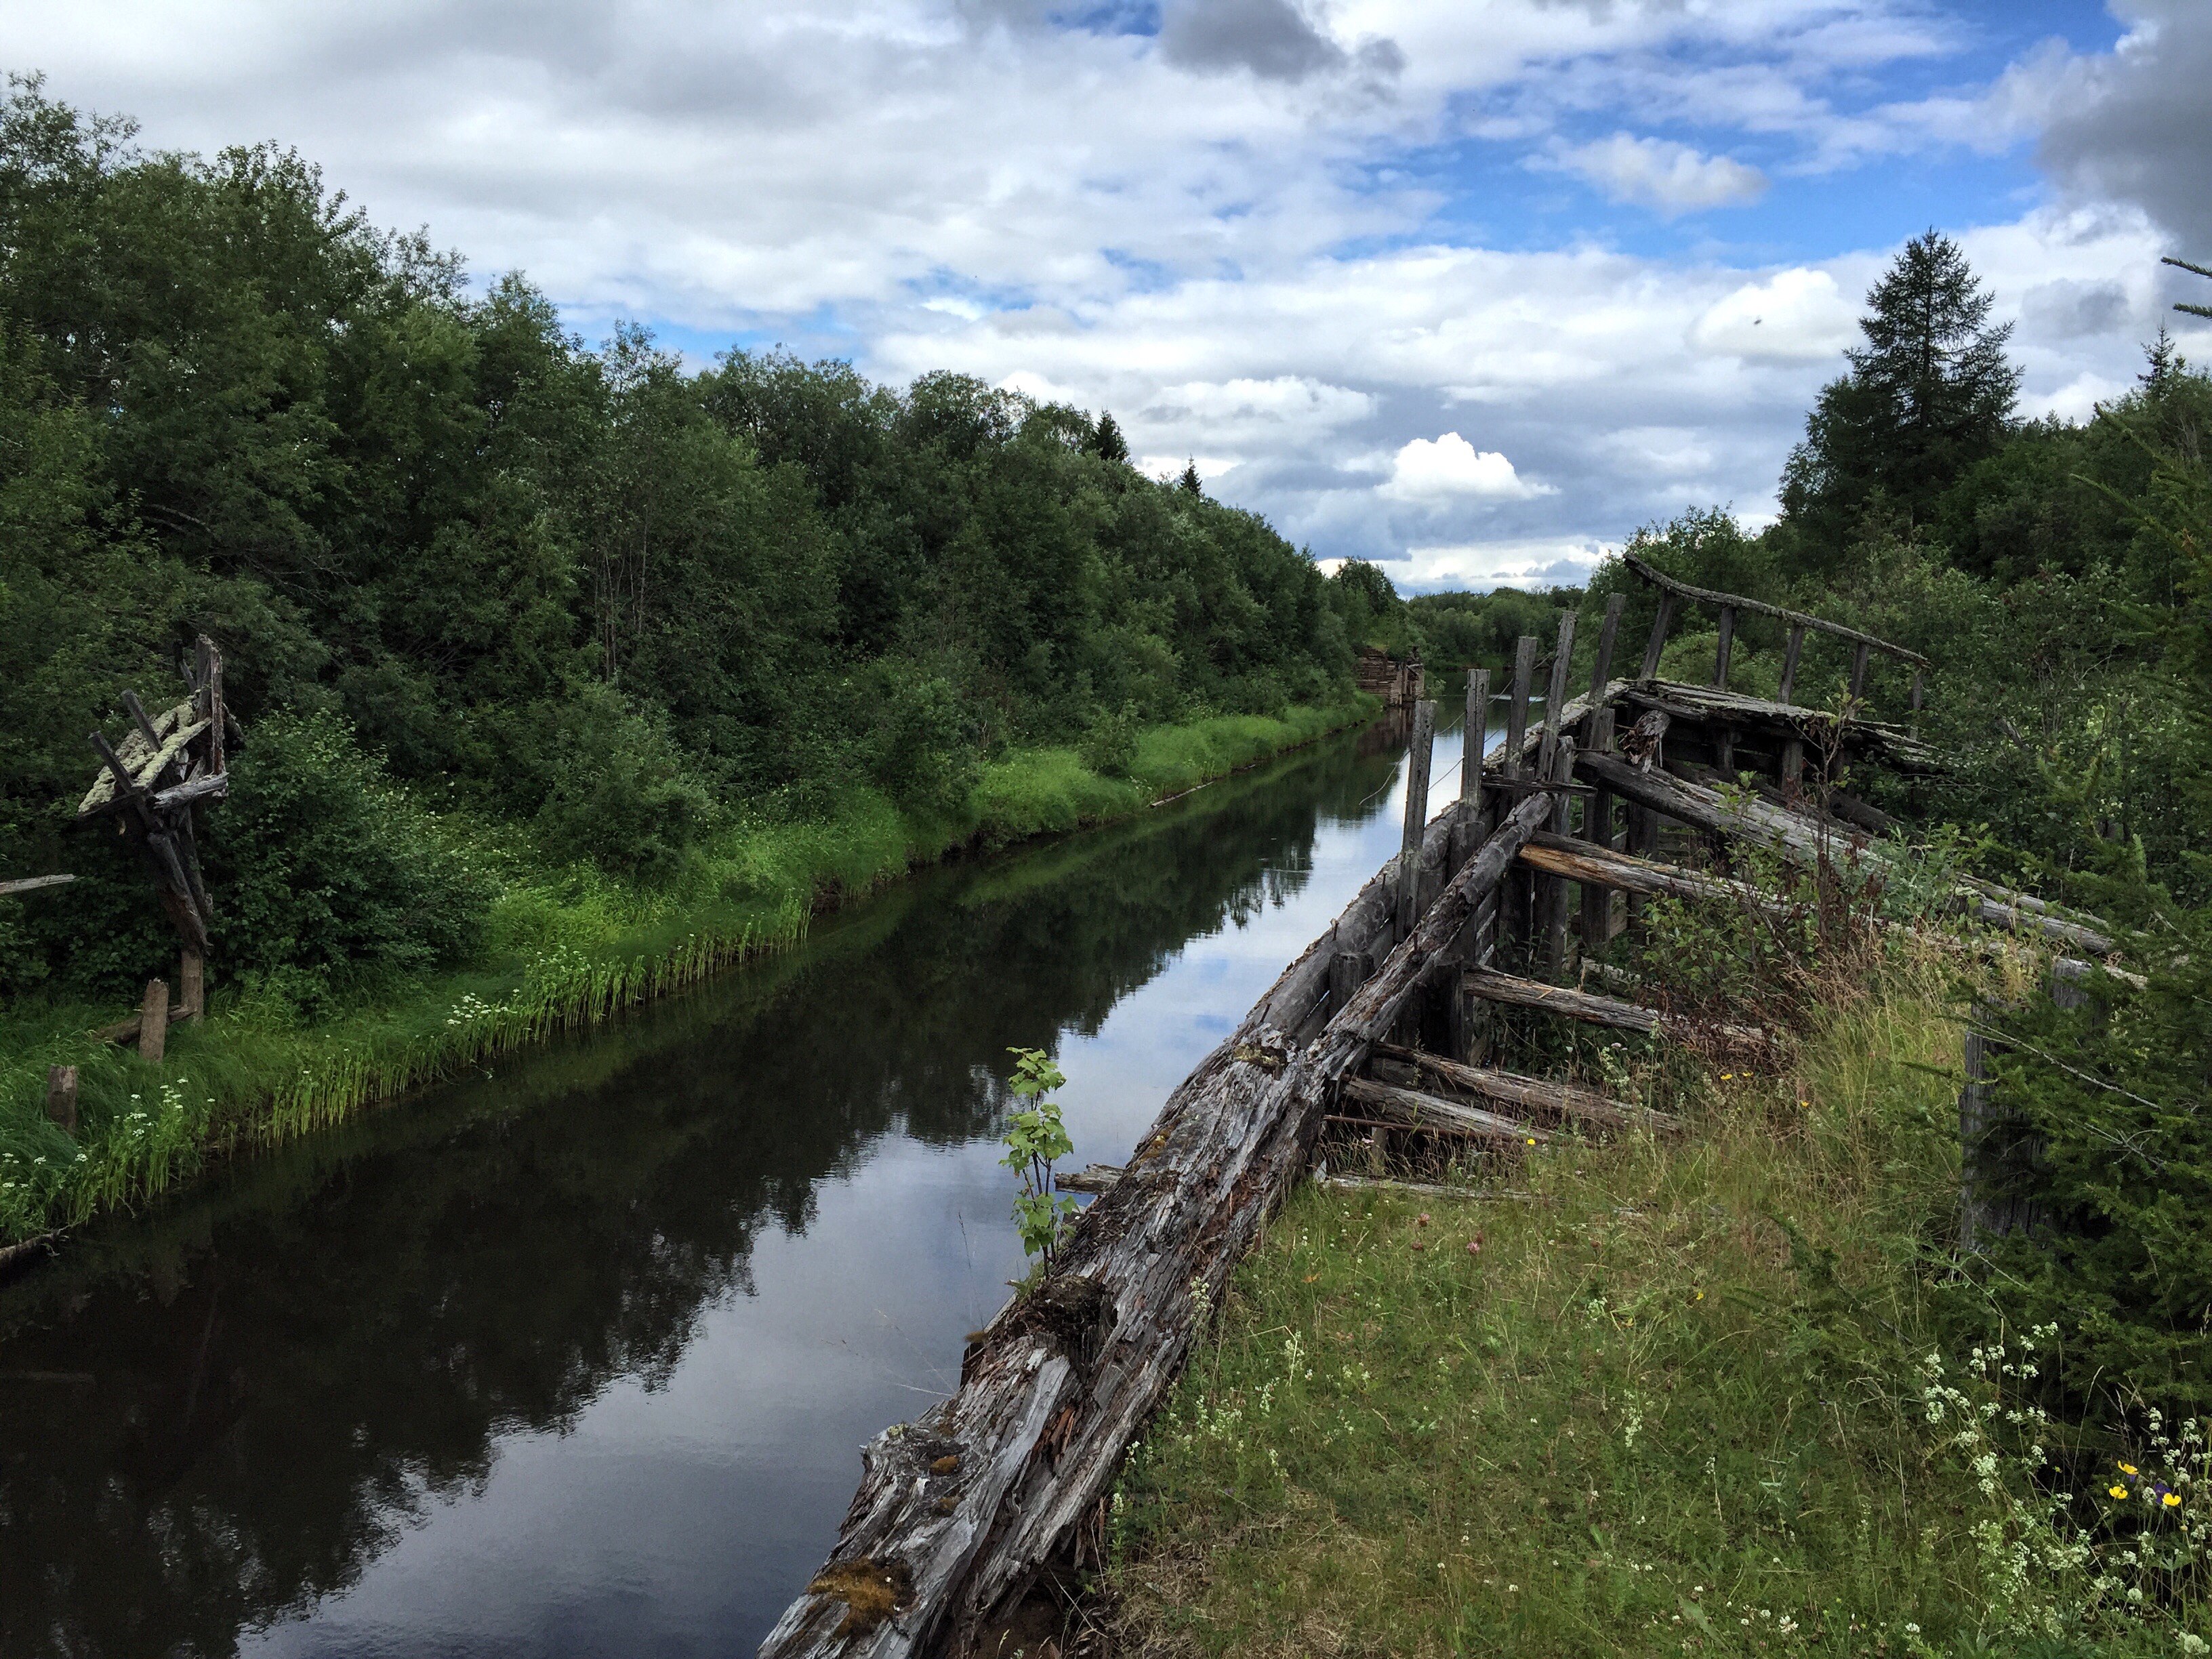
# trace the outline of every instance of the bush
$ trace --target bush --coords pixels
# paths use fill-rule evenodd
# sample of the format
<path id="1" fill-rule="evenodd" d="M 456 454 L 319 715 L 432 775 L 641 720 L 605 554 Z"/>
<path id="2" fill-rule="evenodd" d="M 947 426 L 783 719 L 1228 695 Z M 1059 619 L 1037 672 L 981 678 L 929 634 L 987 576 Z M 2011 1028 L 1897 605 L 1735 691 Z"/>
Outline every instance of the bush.
<path id="1" fill-rule="evenodd" d="M 459 958 L 477 945 L 496 884 L 471 852 L 386 777 L 380 757 L 364 750 L 342 718 L 325 711 L 304 717 L 280 713 L 258 722 L 248 746 L 233 759 L 231 797 L 212 815 L 206 848 L 209 882 L 218 909 L 212 946 L 215 960 L 318 1015 L 335 988 L 362 976 L 407 975 Z"/>
<path id="2" fill-rule="evenodd" d="M 538 829 L 555 856 L 586 859 L 609 872 L 641 884 L 665 880 L 673 874 L 704 827 L 711 806 L 706 790 L 686 772 L 681 754 L 663 725 L 633 708 L 615 688 L 594 681 L 571 699 L 546 710 L 552 739 L 544 757 L 544 800 L 535 817 Z"/>
<path id="3" fill-rule="evenodd" d="M 969 732 L 969 721 L 957 690 L 942 676 L 905 673 L 888 665 L 878 704 L 873 773 L 877 781 L 903 809 L 940 815 L 957 814 L 964 805 L 981 776 L 981 757 Z"/>

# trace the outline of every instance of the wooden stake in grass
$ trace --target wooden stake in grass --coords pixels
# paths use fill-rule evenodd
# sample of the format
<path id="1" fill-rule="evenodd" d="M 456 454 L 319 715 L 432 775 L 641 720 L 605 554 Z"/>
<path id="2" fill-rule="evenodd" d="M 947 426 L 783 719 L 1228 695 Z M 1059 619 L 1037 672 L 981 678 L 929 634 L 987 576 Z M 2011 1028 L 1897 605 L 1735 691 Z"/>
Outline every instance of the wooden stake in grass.
<path id="1" fill-rule="evenodd" d="M 78 1067 L 73 1066 L 53 1066 L 49 1072 L 46 1105 L 47 1115 L 67 1133 L 74 1138 L 77 1130 Z"/>
<path id="2" fill-rule="evenodd" d="M 138 1044 L 141 1058 L 159 1064 L 164 1057 L 169 1010 L 169 988 L 167 981 L 157 978 L 148 981 L 140 1016 Z"/>

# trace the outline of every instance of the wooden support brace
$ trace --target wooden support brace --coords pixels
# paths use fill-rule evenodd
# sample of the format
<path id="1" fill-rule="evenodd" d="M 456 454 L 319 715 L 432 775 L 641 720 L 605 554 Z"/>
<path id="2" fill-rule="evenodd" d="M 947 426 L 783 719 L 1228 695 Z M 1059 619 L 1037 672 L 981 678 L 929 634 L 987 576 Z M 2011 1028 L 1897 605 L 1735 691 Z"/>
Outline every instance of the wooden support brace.
<path id="1" fill-rule="evenodd" d="M 1652 630 L 1649 639 L 1639 678 L 1645 680 L 1656 678 L 1661 659 L 1672 622 L 1675 601 L 1672 592 L 1662 590 L 1657 602 L 1657 609 Z"/>
<path id="2" fill-rule="evenodd" d="M 1787 706 L 1792 703 L 1806 630 L 1802 624 L 1792 625 L 1789 632 L 1777 701 Z"/>
<path id="3" fill-rule="evenodd" d="M 1588 698 L 1589 710 L 1584 718 L 1583 736 L 1583 746 L 1589 747 L 1594 740 L 1595 723 L 1605 703 L 1617 641 L 1619 624 L 1626 603 L 1626 595 L 1616 593 L 1609 597 L 1601 629 Z"/>
<path id="4" fill-rule="evenodd" d="M 142 1007 L 138 1035 L 138 1051 L 143 1059 L 157 1064 L 163 1060 L 170 1012 L 169 987 L 165 980 L 155 979 L 148 982 Z"/>
<path id="5" fill-rule="evenodd" d="M 1552 1137 L 1543 1129 L 1443 1097 L 1359 1077 L 1346 1078 L 1340 1088 L 1344 1097 L 1370 1110 L 1386 1121 L 1416 1127 L 1439 1127 L 1474 1137 L 1541 1144 Z"/>
<path id="6" fill-rule="evenodd" d="M 1556 648 L 1547 684 L 1545 710 L 1536 775 L 1550 779 L 1553 755 L 1559 738 L 1577 622 L 1577 612 L 1563 611 L 1559 624 Z"/>
<path id="7" fill-rule="evenodd" d="M 1505 1071 L 1458 1063 L 1416 1050 L 1378 1043 L 1376 1054 L 1426 1072 L 1446 1085 L 1516 1107 L 1553 1112 L 1565 1117 L 1619 1127 L 1638 1121 L 1668 1130 L 1680 1127 L 1677 1119 L 1612 1098 L 1597 1091 L 1571 1083 L 1529 1078 Z"/>
<path id="8" fill-rule="evenodd" d="M 1718 640 L 1713 683 L 1717 689 L 1726 690 L 1733 645 L 1736 613 L 1735 605 L 1726 605 L 1719 608 Z"/>
<path id="9" fill-rule="evenodd" d="M 1420 856 L 1426 823 L 1437 704 L 1424 699 L 1415 703 L 1407 765 L 1407 780 L 1401 851 L 1398 861 L 1396 910 L 1400 936 L 1409 934 L 1418 921 L 1422 905 L 1420 896 Z"/>
<path id="10" fill-rule="evenodd" d="M 1517 640 L 1513 679 L 1510 696 L 1506 738 L 1504 756 L 1504 770 L 1508 777 L 1522 776 L 1524 768 L 1522 754 L 1526 731 L 1534 663 L 1539 643 L 1534 636 L 1524 635 Z"/>
<path id="11" fill-rule="evenodd" d="M 1849 684 L 1849 695 L 1855 702 L 1863 697 L 1869 659 L 1870 647 L 1863 641 L 1855 649 Z"/>
<path id="12" fill-rule="evenodd" d="M 1489 698 L 1490 671 L 1485 667 L 1470 670 L 1468 684 L 1460 795 L 1462 801 L 1479 804 L 1482 798 L 1482 775 L 1486 744 Z"/>

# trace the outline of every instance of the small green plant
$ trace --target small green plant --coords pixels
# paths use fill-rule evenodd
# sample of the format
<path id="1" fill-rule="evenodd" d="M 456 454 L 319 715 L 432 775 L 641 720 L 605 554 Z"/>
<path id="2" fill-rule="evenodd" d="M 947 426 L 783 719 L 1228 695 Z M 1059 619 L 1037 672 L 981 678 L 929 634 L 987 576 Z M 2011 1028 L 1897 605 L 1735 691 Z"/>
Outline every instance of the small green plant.
<path id="1" fill-rule="evenodd" d="M 1073 1149 L 1064 1127 L 1059 1103 L 1048 1097 L 1051 1091 L 1065 1085 L 1066 1078 L 1043 1050 L 1012 1048 L 1016 1063 L 1011 1086 L 1013 1093 L 1030 1105 L 1012 1115 L 1004 1140 L 1008 1151 L 1000 1162 L 1018 1171 L 1020 1182 L 1012 1212 L 1026 1256 L 1042 1255 L 1047 1274 L 1052 1270 L 1060 1231 L 1076 1207 L 1073 1200 L 1054 1193 L 1053 1163 Z"/>

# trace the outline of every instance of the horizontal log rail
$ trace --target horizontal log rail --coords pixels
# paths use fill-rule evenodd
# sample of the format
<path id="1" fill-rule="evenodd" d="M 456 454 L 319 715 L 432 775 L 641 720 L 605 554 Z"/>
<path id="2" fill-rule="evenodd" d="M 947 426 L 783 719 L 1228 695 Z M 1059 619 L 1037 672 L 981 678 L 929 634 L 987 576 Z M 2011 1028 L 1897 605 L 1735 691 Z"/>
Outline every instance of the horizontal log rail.
<path id="1" fill-rule="evenodd" d="M 1478 1138 L 1534 1144 L 1547 1142 L 1552 1137 L 1548 1130 L 1423 1091 L 1363 1077 L 1346 1078 L 1341 1085 L 1342 1097 L 1375 1113 L 1386 1122 L 1412 1127 L 1441 1127 Z"/>
<path id="2" fill-rule="evenodd" d="M 1429 1074 L 1456 1089 L 1525 1109 L 1549 1110 L 1565 1117 L 1621 1127 L 1640 1122 L 1667 1128 L 1679 1127 L 1670 1116 L 1612 1098 L 1583 1085 L 1528 1077 L 1490 1067 L 1476 1066 L 1419 1050 L 1379 1042 L 1376 1054 Z"/>
<path id="3" fill-rule="evenodd" d="M 1923 669 L 1932 665 L 1925 656 L 1857 629 L 1807 613 L 1799 612 L 1755 599 L 1696 586 L 1664 574 L 1633 554 L 1626 554 L 1623 562 L 1644 581 L 1678 598 L 1772 617 L 1792 625 L 1823 633 L 1873 649 Z"/>

